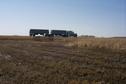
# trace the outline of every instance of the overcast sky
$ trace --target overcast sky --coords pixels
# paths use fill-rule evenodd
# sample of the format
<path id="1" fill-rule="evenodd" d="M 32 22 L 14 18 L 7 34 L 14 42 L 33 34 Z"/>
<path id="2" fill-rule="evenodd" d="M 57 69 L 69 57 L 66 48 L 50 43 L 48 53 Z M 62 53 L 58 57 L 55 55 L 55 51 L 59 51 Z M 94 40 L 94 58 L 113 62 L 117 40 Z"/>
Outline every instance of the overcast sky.
<path id="1" fill-rule="evenodd" d="M 105 36 L 126 36 L 126 0 L 0 0 L 0 35 L 29 35 L 29 30 L 30 28 L 43 29 L 61 29 L 72 30 L 76 32 L 80 35 L 86 35 Z"/>

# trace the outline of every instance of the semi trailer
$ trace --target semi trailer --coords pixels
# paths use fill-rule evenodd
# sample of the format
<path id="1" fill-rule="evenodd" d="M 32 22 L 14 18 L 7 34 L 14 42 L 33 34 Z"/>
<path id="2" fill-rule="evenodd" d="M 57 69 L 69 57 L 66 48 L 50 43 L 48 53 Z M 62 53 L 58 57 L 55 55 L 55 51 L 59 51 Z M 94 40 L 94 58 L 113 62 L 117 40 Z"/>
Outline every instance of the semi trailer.
<path id="1" fill-rule="evenodd" d="M 41 35 L 45 37 L 54 37 L 58 36 L 67 37 L 77 37 L 77 33 L 72 32 L 74 31 L 61 30 L 51 30 L 49 34 L 49 30 L 43 29 L 30 29 L 30 36 L 36 37 L 35 36 L 37 35 Z"/>
<path id="2" fill-rule="evenodd" d="M 43 29 L 30 29 L 30 36 L 34 36 L 33 37 L 37 35 L 49 36 L 47 35 L 49 35 L 49 30 Z"/>

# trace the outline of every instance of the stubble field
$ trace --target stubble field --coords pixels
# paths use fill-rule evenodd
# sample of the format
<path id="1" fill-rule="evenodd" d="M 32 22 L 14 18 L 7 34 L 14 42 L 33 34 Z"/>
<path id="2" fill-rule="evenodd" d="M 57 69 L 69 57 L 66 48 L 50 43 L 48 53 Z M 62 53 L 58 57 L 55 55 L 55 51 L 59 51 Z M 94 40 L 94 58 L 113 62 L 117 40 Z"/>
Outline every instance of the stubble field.
<path id="1" fill-rule="evenodd" d="M 0 84 L 126 84 L 126 38 L 84 38 L 80 37 L 76 38 L 47 38 L 39 37 L 35 38 L 19 36 L 0 36 Z"/>

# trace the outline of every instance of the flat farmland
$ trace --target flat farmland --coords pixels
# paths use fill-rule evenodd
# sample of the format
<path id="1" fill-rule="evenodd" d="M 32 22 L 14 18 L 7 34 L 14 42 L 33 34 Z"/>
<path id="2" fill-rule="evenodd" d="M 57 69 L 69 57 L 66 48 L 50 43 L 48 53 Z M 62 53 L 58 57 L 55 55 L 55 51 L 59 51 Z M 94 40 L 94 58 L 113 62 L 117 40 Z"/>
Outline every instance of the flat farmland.
<path id="1" fill-rule="evenodd" d="M 0 36 L 0 84 L 126 84 L 126 38 L 84 38 L 80 37 L 76 38 L 63 38 L 59 37 L 55 38 L 50 38 L 38 37 L 34 38 L 23 36 Z"/>

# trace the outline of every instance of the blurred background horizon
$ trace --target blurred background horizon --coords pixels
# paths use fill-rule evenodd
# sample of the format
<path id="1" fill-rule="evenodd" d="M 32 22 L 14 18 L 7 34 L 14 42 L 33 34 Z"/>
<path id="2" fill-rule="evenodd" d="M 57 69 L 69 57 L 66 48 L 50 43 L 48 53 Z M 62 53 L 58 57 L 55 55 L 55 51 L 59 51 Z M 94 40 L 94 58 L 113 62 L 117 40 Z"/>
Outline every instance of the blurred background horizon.
<path id="1" fill-rule="evenodd" d="M 80 35 L 92 35 L 100 37 L 114 37 L 118 36 L 122 37 L 126 36 L 126 0 L 0 0 L 0 35 L 29 35 L 29 30 L 32 29 L 49 29 L 49 30 L 53 29 L 68 30 L 72 30 Z"/>

